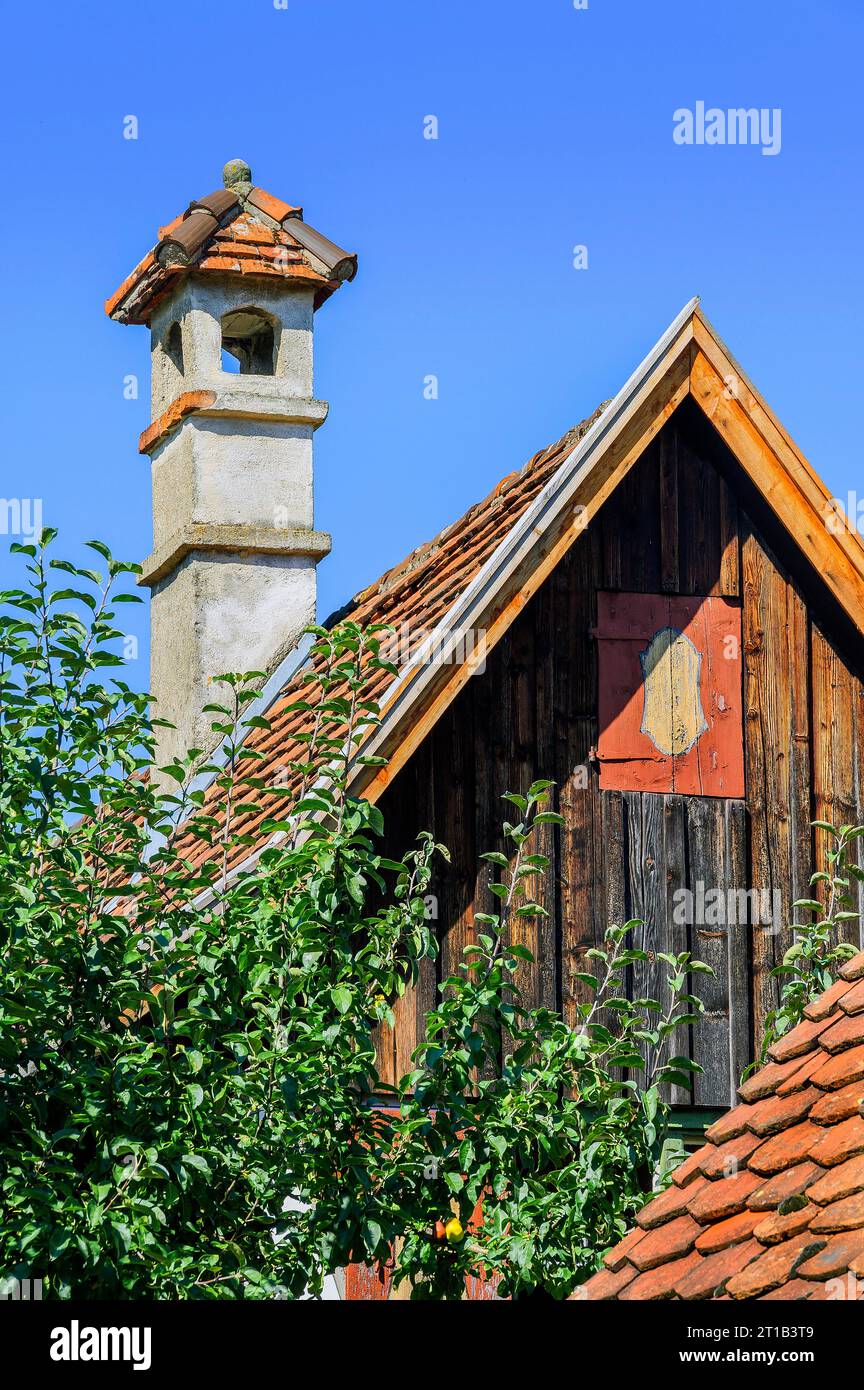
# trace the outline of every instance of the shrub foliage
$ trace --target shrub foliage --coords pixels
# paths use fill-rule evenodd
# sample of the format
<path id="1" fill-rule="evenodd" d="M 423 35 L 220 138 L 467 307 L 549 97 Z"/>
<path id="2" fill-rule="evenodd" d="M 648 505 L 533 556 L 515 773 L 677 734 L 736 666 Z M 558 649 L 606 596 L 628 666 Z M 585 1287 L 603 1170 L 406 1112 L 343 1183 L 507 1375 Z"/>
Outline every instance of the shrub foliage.
<path id="1" fill-rule="evenodd" d="M 0 1275 L 42 1278 L 51 1296 L 195 1298 L 317 1295 L 327 1274 L 355 1260 L 386 1263 L 416 1298 L 458 1298 L 468 1275 L 499 1280 L 502 1293 L 565 1296 L 592 1271 L 650 1191 L 667 1117 L 665 1085 L 686 1082 L 692 1063 L 667 1054 L 672 1033 L 699 1014 L 688 980 L 701 966 L 687 956 L 665 956 L 665 1002 L 631 998 L 628 968 L 645 955 L 631 946 L 634 922 L 612 926 L 581 977 L 587 997 L 572 1028 L 556 1012 L 523 1007 L 519 975 L 531 955 L 514 940 L 513 922 L 542 912 L 535 886 L 548 864 L 534 849 L 536 827 L 555 820 L 548 781 L 507 797 L 506 850 L 485 855 L 496 910 L 479 918 L 477 940 L 428 1017 L 426 1038 L 396 1092 L 383 1087 L 376 1069 L 375 1035 L 436 945 L 424 902 L 443 848 L 426 833 L 399 863 L 381 857 L 381 811 L 349 793 L 351 772 L 377 709 L 365 693 L 369 674 L 384 667 L 377 632 L 346 623 L 313 631 L 315 650 L 294 705 L 310 714 L 305 745 L 281 786 L 266 785 L 247 731 L 268 724 L 255 709 L 260 675 L 226 674 L 209 709 L 222 745 L 210 762 L 194 749 L 182 763 L 155 771 L 147 699 L 123 681 L 118 617 L 129 570 L 95 542 L 100 571 L 53 558 L 48 532 L 39 546 L 17 546 L 27 577 L 0 600 Z M 257 830 L 268 846 L 256 858 L 241 815 L 265 793 L 279 810 Z"/>

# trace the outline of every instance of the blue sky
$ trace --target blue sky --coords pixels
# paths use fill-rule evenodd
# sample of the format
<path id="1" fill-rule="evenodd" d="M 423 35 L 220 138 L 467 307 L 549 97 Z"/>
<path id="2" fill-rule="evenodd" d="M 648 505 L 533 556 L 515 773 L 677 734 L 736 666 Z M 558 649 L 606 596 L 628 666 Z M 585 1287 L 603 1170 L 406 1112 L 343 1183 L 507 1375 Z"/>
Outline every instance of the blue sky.
<path id="1" fill-rule="evenodd" d="M 243 156 L 260 186 L 305 209 L 308 221 L 360 257 L 358 278 L 332 298 L 316 319 L 316 392 L 332 405 L 316 443 L 316 523 L 333 534 L 333 553 L 319 570 L 320 611 L 326 614 L 489 491 L 498 480 L 612 394 L 693 293 L 834 493 L 864 492 L 859 429 L 863 293 L 861 79 L 864 15 L 860 0 L 724 0 L 723 4 L 597 0 L 576 11 L 572 0 L 378 0 L 288 0 L 284 10 L 269 0 L 97 0 L 88 4 L 7 9 L 2 134 L 8 205 L 2 223 L 6 326 L 0 341 L 6 396 L 2 496 L 42 499 L 44 522 L 59 526 L 64 554 L 96 535 L 125 558 L 141 560 L 151 549 L 149 464 L 136 453 L 137 434 L 149 423 L 149 334 L 108 321 L 102 303 L 154 241 L 156 226 L 219 185 L 224 161 Z M 702 100 L 709 106 L 782 109 L 782 149 L 774 158 L 753 147 L 675 145 L 672 113 Z M 142 647 L 131 680 L 147 685 L 146 613 L 126 609 Z M 138 401 L 124 400 L 123 380 L 131 372 L 143 383 Z M 438 117 L 439 139 L 423 139 L 424 117 Z M 575 245 L 588 247 L 588 269 L 572 268 Z M 138 140 L 122 138 L 127 115 L 138 117 Z M 439 377 L 439 399 L 423 398 L 428 374 Z M 11 574 L 3 537 L 0 578 Z"/>

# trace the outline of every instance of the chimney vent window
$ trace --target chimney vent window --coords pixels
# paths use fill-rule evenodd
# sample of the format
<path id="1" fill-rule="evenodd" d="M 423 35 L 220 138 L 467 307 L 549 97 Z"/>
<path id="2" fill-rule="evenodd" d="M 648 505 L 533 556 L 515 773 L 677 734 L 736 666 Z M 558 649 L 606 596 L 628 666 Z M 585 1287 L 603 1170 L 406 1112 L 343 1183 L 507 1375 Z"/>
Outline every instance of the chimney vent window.
<path id="1" fill-rule="evenodd" d="M 261 311 L 250 307 L 227 313 L 222 319 L 222 371 L 244 374 L 261 375 L 275 375 L 277 342 L 275 319 Z"/>
<path id="2" fill-rule="evenodd" d="M 164 342 L 164 351 L 178 373 L 183 376 L 184 370 L 184 363 L 181 325 L 176 320 L 169 329 Z"/>

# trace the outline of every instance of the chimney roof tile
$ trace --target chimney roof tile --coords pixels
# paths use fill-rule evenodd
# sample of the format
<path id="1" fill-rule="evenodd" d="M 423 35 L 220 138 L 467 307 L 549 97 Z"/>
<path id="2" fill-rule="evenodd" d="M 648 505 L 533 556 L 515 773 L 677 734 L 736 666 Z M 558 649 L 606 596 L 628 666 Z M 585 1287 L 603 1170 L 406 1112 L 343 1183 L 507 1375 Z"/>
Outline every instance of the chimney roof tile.
<path id="1" fill-rule="evenodd" d="M 306 284 L 315 291 L 316 308 L 338 288 L 340 282 L 354 278 L 358 260 L 302 220 L 302 210 L 232 175 L 230 185 L 189 203 L 187 210 L 158 229 L 158 241 L 106 302 L 106 313 L 119 323 L 148 323 L 156 304 L 176 284 L 178 275 L 189 273 L 277 277 L 291 283 Z M 234 161 L 225 168 L 241 170 L 242 161 Z"/>

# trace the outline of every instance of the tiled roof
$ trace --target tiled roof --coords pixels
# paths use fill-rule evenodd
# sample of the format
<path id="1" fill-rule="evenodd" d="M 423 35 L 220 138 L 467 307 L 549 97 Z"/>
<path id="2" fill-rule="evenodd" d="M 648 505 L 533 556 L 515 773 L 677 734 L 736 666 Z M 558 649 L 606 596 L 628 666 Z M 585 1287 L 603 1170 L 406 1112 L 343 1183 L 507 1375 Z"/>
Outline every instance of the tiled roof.
<path id="1" fill-rule="evenodd" d="M 639 1214 L 635 1229 L 605 1256 L 604 1267 L 584 1285 L 577 1295 L 597 1300 L 712 1299 L 820 1300 L 864 1297 L 864 956 L 863 952 L 843 966 L 838 981 L 805 1011 L 805 1019 L 770 1049 L 771 1060 L 738 1088 L 741 1102 L 707 1131 L 707 1143 L 675 1170 L 670 1188 L 650 1201 Z"/>
<path id="2" fill-rule="evenodd" d="M 199 199 L 193 200 L 182 214 L 158 229 L 157 242 L 106 303 L 106 312 L 116 321 L 135 324 L 148 322 L 156 303 L 187 273 L 226 273 L 258 277 L 275 277 L 297 283 L 306 283 L 316 290 L 315 307 L 356 274 L 357 257 L 342 250 L 303 220 L 303 211 L 252 185 L 247 166 L 239 165 L 239 175 L 234 163 L 226 165 L 225 178 L 231 185 Z"/>
<path id="3" fill-rule="evenodd" d="M 436 628 L 509 531 L 601 413 L 603 406 L 516 472 L 505 477 L 488 496 L 361 592 L 327 622 L 348 617 L 359 625 L 388 624 L 397 630 L 400 660 L 407 660 Z M 255 794 L 255 809 L 244 810 L 234 821 L 234 829 L 247 838 L 246 849 L 237 851 L 235 863 L 265 844 L 260 827 L 265 820 L 284 817 L 284 803 L 278 791 L 291 783 L 285 771 L 290 763 L 306 756 L 306 745 L 297 740 L 314 723 L 314 709 L 304 713 L 290 709 L 293 701 L 315 701 L 314 688 L 302 681 L 306 667 L 293 678 L 268 710 L 270 730 L 251 729 L 245 746 L 264 757 L 243 767 L 240 775 L 249 775 L 250 766 L 263 785 Z M 381 672 L 370 678 L 368 697 L 380 700 L 392 676 Z M 191 841 L 184 848 L 191 862 L 200 862 L 214 852 L 202 843 Z M 207 814 L 222 815 L 215 791 L 211 791 L 206 808 Z M 239 798 L 248 807 L 250 797 Z M 277 788 L 274 794 L 268 793 L 267 786 Z"/>

